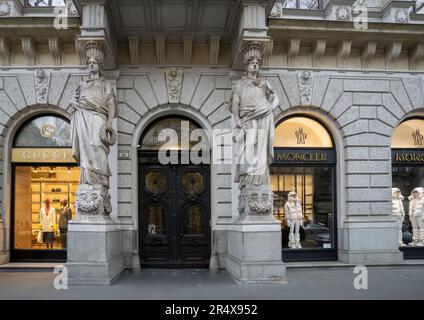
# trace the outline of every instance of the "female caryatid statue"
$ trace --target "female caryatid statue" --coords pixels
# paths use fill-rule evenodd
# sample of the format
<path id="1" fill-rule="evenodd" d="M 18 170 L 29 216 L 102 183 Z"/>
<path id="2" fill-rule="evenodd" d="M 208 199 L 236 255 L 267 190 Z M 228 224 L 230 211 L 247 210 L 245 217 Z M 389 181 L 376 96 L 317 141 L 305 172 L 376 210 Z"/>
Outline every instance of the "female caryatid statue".
<path id="1" fill-rule="evenodd" d="M 231 110 L 234 116 L 235 124 L 234 138 L 236 145 L 236 173 L 235 182 L 240 183 L 240 189 L 246 186 L 252 185 L 257 186 L 270 184 L 269 166 L 273 160 L 273 151 L 274 133 L 275 127 L 273 110 L 278 106 L 279 102 L 278 98 L 272 89 L 270 85 L 265 79 L 258 76 L 261 60 L 262 62 L 262 44 L 258 41 L 248 41 L 242 47 L 242 57 L 246 70 L 246 75 L 236 82 L 230 103 Z"/>
<path id="2" fill-rule="evenodd" d="M 405 216 L 405 214 L 403 202 L 404 198 L 399 188 L 392 188 L 392 213 L 396 220 L 398 228 L 398 238 L 399 246 L 404 246 L 404 244 L 402 238 L 403 236 L 402 231 L 402 227 Z"/>
<path id="3" fill-rule="evenodd" d="M 100 69 L 103 61 L 101 57 L 92 55 L 87 57 L 87 62 L 90 75 L 88 79 L 80 83 L 70 104 L 72 114 L 71 127 L 73 157 L 76 159 L 80 166 L 80 184 L 93 185 L 99 185 L 109 189 L 109 178 L 111 174 L 108 162 L 109 147 L 115 143 L 116 139 L 116 134 L 112 126 L 113 119 L 117 117 L 118 113 L 116 99 L 112 87 L 100 77 Z"/>

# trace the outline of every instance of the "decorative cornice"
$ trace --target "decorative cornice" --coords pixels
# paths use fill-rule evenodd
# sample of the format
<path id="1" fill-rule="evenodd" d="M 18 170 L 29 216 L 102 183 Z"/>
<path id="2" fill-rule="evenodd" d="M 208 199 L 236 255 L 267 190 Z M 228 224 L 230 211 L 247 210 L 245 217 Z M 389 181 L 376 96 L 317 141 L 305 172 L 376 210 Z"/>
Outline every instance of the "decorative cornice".
<path id="1" fill-rule="evenodd" d="M 35 44 L 33 39 L 29 37 L 23 37 L 22 39 L 21 37 L 22 48 L 25 55 L 27 59 L 27 64 L 30 66 L 34 66 L 36 63 L 36 53 Z"/>
<path id="2" fill-rule="evenodd" d="M 59 42 L 59 40 L 56 36 L 55 38 L 48 38 L 49 49 L 52 56 L 54 60 L 54 64 L 57 66 L 60 66 L 61 64 L 61 50 Z"/>
<path id="3" fill-rule="evenodd" d="M 157 64 L 162 65 L 166 64 L 166 53 L 165 49 L 166 41 L 166 36 L 164 35 L 157 35 L 155 36 L 156 48 L 156 56 Z"/>
<path id="4" fill-rule="evenodd" d="M 187 36 L 183 36 L 183 49 L 184 63 L 185 65 L 189 65 L 192 64 L 192 54 L 193 40 L 193 36 L 189 35 L 185 35 Z"/>
<path id="5" fill-rule="evenodd" d="M 209 56 L 210 64 L 213 65 L 218 65 L 219 54 L 220 50 L 220 44 L 221 36 L 209 36 L 209 41 L 208 39 L 209 45 Z"/>
<path id="6" fill-rule="evenodd" d="M 324 39 L 317 39 L 315 43 L 312 54 L 312 66 L 315 67 L 319 67 L 321 59 L 325 52 L 326 48 L 326 40 Z"/>
<path id="7" fill-rule="evenodd" d="M 401 52 L 402 46 L 402 42 L 392 42 L 388 48 L 386 49 L 385 60 L 385 64 L 387 69 L 393 68 L 392 67 L 394 62 L 399 56 Z"/>
<path id="8" fill-rule="evenodd" d="M 128 39 L 129 46 L 130 62 L 131 65 L 138 65 L 139 63 L 139 47 L 140 41 L 139 36 L 129 36 Z"/>
<path id="9" fill-rule="evenodd" d="M 7 39 L 3 37 L 0 37 L 0 55 L 3 61 L 3 65 L 6 66 L 10 66 L 11 60 L 10 47 L 9 43 Z"/>
<path id="10" fill-rule="evenodd" d="M 287 51 L 287 64 L 289 67 L 294 65 L 295 59 L 299 52 L 301 39 L 290 39 Z"/>
<path id="11" fill-rule="evenodd" d="M 337 50 L 337 67 L 340 68 L 344 67 L 345 63 L 351 52 L 352 40 L 344 40 L 342 41 L 341 41 Z"/>
<path id="12" fill-rule="evenodd" d="M 368 68 L 369 63 L 374 56 L 376 51 L 377 46 L 377 42 L 375 41 L 367 41 L 361 50 L 361 64 L 362 68 Z"/>
<path id="13" fill-rule="evenodd" d="M 411 70 L 415 70 L 420 59 L 424 58 L 424 43 L 420 42 L 422 43 L 417 43 L 414 47 L 410 49 L 409 58 L 409 67 Z"/>

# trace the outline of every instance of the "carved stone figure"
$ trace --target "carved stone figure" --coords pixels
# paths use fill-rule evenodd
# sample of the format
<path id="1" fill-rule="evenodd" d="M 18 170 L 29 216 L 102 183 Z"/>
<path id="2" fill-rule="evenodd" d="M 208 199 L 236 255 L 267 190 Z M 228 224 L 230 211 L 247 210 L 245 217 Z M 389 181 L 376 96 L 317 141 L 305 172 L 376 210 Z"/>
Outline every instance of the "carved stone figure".
<path id="1" fill-rule="evenodd" d="M 297 197 L 296 191 L 291 191 L 288 195 L 288 199 L 284 206 L 284 210 L 285 218 L 287 224 L 290 228 L 289 239 L 288 247 L 292 249 L 301 248 L 300 237 L 300 226 L 304 227 L 303 226 L 303 218 L 302 209 L 300 201 Z"/>
<path id="2" fill-rule="evenodd" d="M 300 74 L 299 79 L 299 87 L 301 95 L 301 104 L 305 106 L 307 106 L 311 105 L 312 93 L 312 88 L 313 80 L 312 75 L 310 71 L 304 71 Z"/>
<path id="3" fill-rule="evenodd" d="M 398 233 L 399 237 L 398 238 L 399 246 L 404 246 L 404 244 L 402 240 L 402 226 L 404 219 L 405 215 L 403 203 L 404 198 L 399 188 L 392 188 L 392 215 L 396 217 L 398 226 Z"/>
<path id="4" fill-rule="evenodd" d="M 418 188 L 413 189 L 409 198 L 410 201 L 409 206 L 409 216 L 412 226 L 413 230 L 413 234 L 412 241 L 410 245 L 417 246 L 424 246 L 424 188 L 420 187 L 416 187 Z"/>
<path id="5" fill-rule="evenodd" d="M 241 54 L 246 70 L 246 75 L 235 83 L 230 102 L 231 111 L 234 115 L 235 125 L 233 140 L 236 144 L 236 167 L 235 182 L 239 183 L 240 192 L 239 205 L 240 214 L 257 215 L 272 215 L 272 194 L 269 187 L 270 178 L 269 167 L 273 160 L 274 124 L 273 110 L 278 106 L 279 100 L 268 82 L 258 76 L 263 50 L 262 42 L 256 41 L 248 41 L 242 45 Z"/>
<path id="6" fill-rule="evenodd" d="M 35 72 L 35 88 L 37 103 L 42 104 L 43 104 L 47 103 L 48 99 L 48 95 L 50 82 L 50 73 L 42 69 L 37 69 Z"/>
<path id="7" fill-rule="evenodd" d="M 109 214 L 111 210 L 110 197 L 108 193 L 110 172 L 108 161 L 109 147 L 116 143 L 116 133 L 112 127 L 112 120 L 118 116 L 117 101 L 113 90 L 110 84 L 104 81 L 100 74 L 103 61 L 103 56 L 93 43 L 88 43 L 87 56 L 87 63 L 90 75 L 87 80 L 80 83 L 70 104 L 72 114 L 71 125 L 72 148 L 73 156 L 80 165 L 80 187 L 77 194 L 77 205 L 78 213 L 89 215 Z M 91 45 L 94 50 L 89 50 Z"/>
<path id="8" fill-rule="evenodd" d="M 173 69 L 167 72 L 166 73 L 166 77 L 168 89 L 168 95 L 170 104 L 171 103 L 179 103 L 180 99 L 181 92 L 182 76 L 182 71 L 176 70 L 177 69 Z"/>

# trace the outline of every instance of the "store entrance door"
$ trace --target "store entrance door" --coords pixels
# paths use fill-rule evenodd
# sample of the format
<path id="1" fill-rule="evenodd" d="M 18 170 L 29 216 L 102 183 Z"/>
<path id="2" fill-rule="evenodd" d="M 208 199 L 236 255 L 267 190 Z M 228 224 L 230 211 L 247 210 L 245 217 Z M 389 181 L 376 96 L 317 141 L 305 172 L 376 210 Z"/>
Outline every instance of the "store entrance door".
<path id="1" fill-rule="evenodd" d="M 193 267 L 208 267 L 210 252 L 210 174 L 209 165 L 165 165 L 149 163 L 148 158 L 141 156 L 141 162 L 139 166 L 139 227 L 140 233 L 139 242 L 141 264 L 145 267 L 161 267 L 170 268 Z"/>

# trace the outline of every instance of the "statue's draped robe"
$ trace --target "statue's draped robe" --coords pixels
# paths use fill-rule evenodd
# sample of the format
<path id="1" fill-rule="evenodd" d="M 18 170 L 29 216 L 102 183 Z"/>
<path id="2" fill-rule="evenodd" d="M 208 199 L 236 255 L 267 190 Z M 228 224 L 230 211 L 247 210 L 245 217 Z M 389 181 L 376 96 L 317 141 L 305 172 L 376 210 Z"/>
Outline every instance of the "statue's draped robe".
<path id="1" fill-rule="evenodd" d="M 236 83 L 233 94 L 238 96 L 239 106 L 239 117 L 244 124 L 244 128 L 235 130 L 236 144 L 236 171 L 235 182 L 240 183 L 240 188 L 246 185 L 264 185 L 269 184 L 270 180 L 269 167 L 273 160 L 274 155 L 273 150 L 275 124 L 272 106 L 269 100 L 270 95 L 274 93 L 271 87 L 265 80 L 260 78 L 256 79 L 244 78 Z M 234 97 L 230 100 L 234 101 Z"/>
<path id="2" fill-rule="evenodd" d="M 115 117 L 117 116 L 116 101 L 112 88 L 106 84 L 101 78 L 96 79 L 89 79 L 81 83 L 77 89 L 71 102 L 75 108 L 72 114 L 71 128 L 72 146 L 72 151 L 73 157 L 80 163 L 80 184 L 101 185 L 109 189 L 109 178 L 111 174 L 108 162 L 109 146 L 100 140 L 100 128 L 107 123 L 109 108 L 111 106 L 115 108 Z"/>

